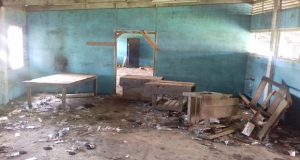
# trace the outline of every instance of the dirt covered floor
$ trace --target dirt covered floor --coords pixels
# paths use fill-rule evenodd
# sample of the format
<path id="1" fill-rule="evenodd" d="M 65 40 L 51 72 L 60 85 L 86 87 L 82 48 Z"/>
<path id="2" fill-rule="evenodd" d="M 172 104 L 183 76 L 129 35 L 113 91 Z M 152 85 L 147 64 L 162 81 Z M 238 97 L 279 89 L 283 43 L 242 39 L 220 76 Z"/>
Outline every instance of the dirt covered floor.
<path id="1" fill-rule="evenodd" d="M 25 110 L 26 102 L 23 100 L 17 100 L 10 103 L 11 108 L 6 108 L 0 112 L 0 159 L 18 159 L 22 160 L 26 159 L 51 160 L 66 160 L 70 159 L 75 160 L 278 160 L 299 159 L 299 157 L 292 157 L 261 144 L 249 145 L 242 143 L 223 143 L 226 141 L 218 141 L 214 142 L 205 140 L 195 140 L 195 134 L 189 130 L 187 126 L 181 125 L 182 119 L 175 113 L 156 111 L 148 103 L 124 100 L 120 97 L 103 97 L 77 98 L 69 98 L 67 103 L 71 108 L 70 112 L 61 109 L 56 113 L 53 112 L 53 107 L 60 105 L 61 101 L 59 96 L 51 95 L 36 95 L 33 102 L 34 110 Z"/>

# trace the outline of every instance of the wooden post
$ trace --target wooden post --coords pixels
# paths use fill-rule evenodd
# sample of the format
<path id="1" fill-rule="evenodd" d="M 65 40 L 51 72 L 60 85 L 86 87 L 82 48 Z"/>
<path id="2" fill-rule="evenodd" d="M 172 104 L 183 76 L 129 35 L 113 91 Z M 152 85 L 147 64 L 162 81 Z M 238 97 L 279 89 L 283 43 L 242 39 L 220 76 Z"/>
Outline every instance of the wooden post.
<path id="1" fill-rule="evenodd" d="M 278 54 L 279 36 L 279 12 L 281 8 L 281 0 L 274 0 L 274 6 L 272 15 L 272 19 L 271 38 L 270 47 L 271 55 L 269 56 L 267 70 L 266 76 L 273 80 L 274 76 L 274 71 L 275 63 L 274 58 L 277 58 Z M 273 85 L 269 84 L 268 88 L 265 89 L 264 93 L 264 97 L 268 97 L 266 96 L 271 92 L 272 88 L 272 86 Z"/>
<path id="2" fill-rule="evenodd" d="M 188 121 L 188 123 L 191 123 L 191 106 L 192 108 L 191 103 L 191 98 L 192 100 L 191 96 L 188 96 L 188 105 L 186 106 L 188 106 L 187 110 L 188 108 L 187 112 L 187 116 L 189 117 L 187 117 Z"/>
<path id="3" fill-rule="evenodd" d="M 155 109 L 156 107 L 157 95 L 155 94 L 153 94 L 152 97 L 152 105 Z"/>
<path id="4" fill-rule="evenodd" d="M 65 86 L 62 91 L 62 108 L 63 108 L 69 110 L 69 108 L 67 109 L 66 106 L 66 97 L 67 89 Z"/>
<path id="5" fill-rule="evenodd" d="M 94 96 L 97 96 L 97 79 L 94 79 L 93 82 L 93 90 Z"/>
<path id="6" fill-rule="evenodd" d="M 30 108 L 32 108 L 32 91 L 31 86 L 28 85 L 27 88 L 27 92 L 28 106 Z"/>

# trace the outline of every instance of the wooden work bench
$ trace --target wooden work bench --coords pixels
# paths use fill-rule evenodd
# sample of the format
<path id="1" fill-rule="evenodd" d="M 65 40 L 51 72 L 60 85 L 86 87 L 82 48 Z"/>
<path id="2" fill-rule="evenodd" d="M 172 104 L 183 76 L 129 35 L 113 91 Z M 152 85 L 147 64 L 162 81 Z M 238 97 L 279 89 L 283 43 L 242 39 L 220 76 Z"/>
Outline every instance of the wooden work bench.
<path id="1" fill-rule="evenodd" d="M 63 108 L 66 108 L 66 100 L 67 88 L 84 83 L 91 81 L 93 81 L 93 93 L 95 97 L 97 94 L 97 76 L 95 75 L 74 74 L 56 74 L 54 75 L 48 76 L 34 79 L 26 81 L 24 81 L 27 85 L 27 92 L 28 104 L 29 108 L 32 108 L 32 87 L 43 86 L 55 87 L 62 88 L 62 104 Z"/>
<path id="2" fill-rule="evenodd" d="M 151 76 L 133 75 L 127 75 L 120 77 L 120 86 L 122 86 L 123 90 L 123 97 L 129 99 L 134 100 L 151 101 L 151 94 L 148 94 L 148 92 L 149 91 L 145 90 L 145 84 L 149 82 L 158 81 L 162 80 L 164 78 L 162 77 Z"/>
<path id="3" fill-rule="evenodd" d="M 187 82 L 170 81 L 166 81 L 162 80 L 163 81 L 150 82 L 146 83 L 145 86 L 145 90 L 147 90 L 152 96 L 152 105 L 156 108 L 162 110 L 168 110 L 181 112 L 183 108 L 184 103 L 183 92 L 193 92 L 195 89 L 195 83 Z M 167 97 L 168 99 L 163 99 Z"/>

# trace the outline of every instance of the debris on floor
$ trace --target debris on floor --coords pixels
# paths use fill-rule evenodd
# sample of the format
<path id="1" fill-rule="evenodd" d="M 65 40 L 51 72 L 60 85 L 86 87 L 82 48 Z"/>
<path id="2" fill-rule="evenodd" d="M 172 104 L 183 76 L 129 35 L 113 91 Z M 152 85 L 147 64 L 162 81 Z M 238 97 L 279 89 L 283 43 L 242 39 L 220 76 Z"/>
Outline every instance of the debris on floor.
<path id="1" fill-rule="evenodd" d="M 30 141 L 26 141 L 30 147 L 32 141 L 37 146 L 34 151 L 25 149 L 28 153 L 28 157 L 20 157 L 24 159 L 44 159 L 33 152 L 47 152 L 48 155 L 57 150 L 62 151 L 64 155 L 70 156 L 71 155 L 77 158 L 83 155 L 94 155 L 100 151 L 105 155 L 106 159 L 140 159 L 135 157 L 137 153 L 131 152 L 114 153 L 114 151 L 103 151 L 102 147 L 106 145 L 109 149 L 114 144 L 121 148 L 115 151 L 120 151 L 132 143 L 132 140 L 125 136 L 129 133 L 137 133 L 141 131 L 158 133 L 158 138 L 161 134 L 178 135 L 183 135 L 189 138 L 189 143 L 193 142 L 215 152 L 219 151 L 220 145 L 223 147 L 264 146 L 266 148 L 289 157 L 299 157 L 300 145 L 300 132 L 290 131 L 292 129 L 277 125 L 277 115 L 271 125 L 272 130 L 268 129 L 263 139 L 259 139 L 257 135 L 263 127 L 271 119 L 272 113 L 268 116 L 245 103 L 237 98 L 227 94 L 218 93 L 204 92 L 205 96 L 198 96 L 204 93 L 191 92 L 201 99 L 196 104 L 213 107 L 205 110 L 192 110 L 199 115 L 191 124 L 191 112 L 187 112 L 184 108 L 182 111 L 174 111 L 158 110 L 148 102 L 131 101 L 118 97 L 100 98 L 72 99 L 67 103 L 72 107 L 71 112 L 60 110 L 56 113 L 51 112 L 59 103 L 60 97 L 49 95 L 36 96 L 33 102 L 37 108 L 33 110 L 24 110 L 18 105 L 13 111 L 9 112 L 7 116 L 1 114 L 0 121 L 0 129 L 2 137 L 20 141 L 27 136 L 34 133 L 35 137 L 30 137 Z M 4 157 L 17 157 L 27 153 L 18 150 L 23 150 L 23 148 L 12 147 L 5 144 L 0 144 L 0 159 Z M 144 143 L 148 136 L 136 138 L 137 140 Z M 223 107 L 231 108 L 230 112 L 222 113 Z M 116 140 L 115 137 L 125 135 L 120 139 Z M 244 157 L 244 156 L 236 154 L 235 157 Z M 106 141 L 103 137 L 109 137 Z M 167 150 L 163 146 L 161 150 Z M 282 101 L 288 100 L 283 97 Z M 281 113 L 286 110 L 280 110 Z M 134 146 L 138 148 L 141 146 Z"/>

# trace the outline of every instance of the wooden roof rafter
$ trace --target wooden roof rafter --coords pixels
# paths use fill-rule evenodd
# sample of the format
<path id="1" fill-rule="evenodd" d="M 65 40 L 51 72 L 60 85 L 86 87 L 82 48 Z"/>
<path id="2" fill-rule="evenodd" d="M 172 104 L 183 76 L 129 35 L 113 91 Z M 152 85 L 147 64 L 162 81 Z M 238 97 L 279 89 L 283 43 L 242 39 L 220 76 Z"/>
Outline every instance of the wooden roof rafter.
<path id="1" fill-rule="evenodd" d="M 61 10 L 84 9 L 88 9 L 109 8 L 134 8 L 149 7 L 172 6 L 196 5 L 203 4 L 220 4 L 243 3 L 251 3 L 251 0 L 3 0 L 4 6 L 9 7 L 16 7 L 16 6 L 24 8 L 28 11 L 38 11 L 57 10 Z"/>

